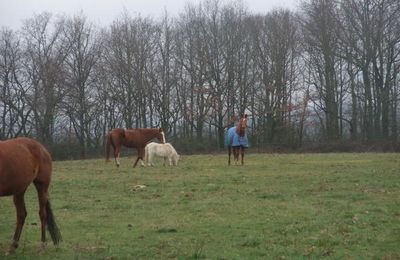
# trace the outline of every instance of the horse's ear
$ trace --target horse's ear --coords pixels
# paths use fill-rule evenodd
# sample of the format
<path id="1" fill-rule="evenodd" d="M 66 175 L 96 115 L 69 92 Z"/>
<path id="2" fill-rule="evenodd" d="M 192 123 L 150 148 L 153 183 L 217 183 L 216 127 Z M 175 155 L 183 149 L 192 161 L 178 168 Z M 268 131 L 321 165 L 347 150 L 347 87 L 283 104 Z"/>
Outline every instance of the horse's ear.
<path id="1" fill-rule="evenodd" d="M 159 131 L 159 132 L 163 132 L 163 130 L 160 126 Z"/>

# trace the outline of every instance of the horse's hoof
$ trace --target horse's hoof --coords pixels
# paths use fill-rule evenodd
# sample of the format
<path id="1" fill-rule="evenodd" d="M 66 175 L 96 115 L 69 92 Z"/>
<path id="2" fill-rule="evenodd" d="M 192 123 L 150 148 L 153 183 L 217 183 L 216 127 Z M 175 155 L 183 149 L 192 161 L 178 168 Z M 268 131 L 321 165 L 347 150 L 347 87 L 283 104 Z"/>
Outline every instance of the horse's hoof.
<path id="1" fill-rule="evenodd" d="M 15 254 L 15 252 L 16 248 L 12 246 L 11 245 L 7 251 L 6 250 L 5 256 L 9 256 Z"/>
<path id="2" fill-rule="evenodd" d="M 18 243 L 17 241 L 13 241 L 10 245 L 8 249 L 5 254 L 6 256 L 13 255 L 16 251 L 16 250 L 18 247 Z"/>
<path id="3" fill-rule="evenodd" d="M 44 253 L 47 249 L 47 243 L 46 242 L 42 242 L 38 249 L 38 253 Z"/>

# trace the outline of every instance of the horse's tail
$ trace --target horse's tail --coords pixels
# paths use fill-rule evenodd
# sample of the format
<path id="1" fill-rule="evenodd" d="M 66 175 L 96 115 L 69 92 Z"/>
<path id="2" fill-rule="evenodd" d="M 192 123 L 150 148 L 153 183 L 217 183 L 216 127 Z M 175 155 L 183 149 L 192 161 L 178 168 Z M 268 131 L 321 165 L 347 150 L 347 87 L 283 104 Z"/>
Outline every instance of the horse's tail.
<path id="1" fill-rule="evenodd" d="M 108 133 L 105 138 L 106 143 L 105 147 L 106 145 L 106 159 L 107 163 L 109 161 L 110 153 L 111 139 L 111 135 L 112 134 Z"/>
<path id="2" fill-rule="evenodd" d="M 49 201 L 48 200 L 46 205 L 47 219 L 47 224 L 48 230 L 53 241 L 54 245 L 57 245 L 62 239 L 60 231 L 55 221 L 55 218 L 52 211 L 51 206 Z"/>

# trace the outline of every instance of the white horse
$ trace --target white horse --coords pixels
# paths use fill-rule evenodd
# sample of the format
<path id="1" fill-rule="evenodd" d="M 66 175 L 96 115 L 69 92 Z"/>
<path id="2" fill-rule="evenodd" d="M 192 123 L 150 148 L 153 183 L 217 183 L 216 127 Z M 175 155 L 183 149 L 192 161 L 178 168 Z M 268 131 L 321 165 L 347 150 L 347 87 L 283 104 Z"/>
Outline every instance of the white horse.
<path id="1" fill-rule="evenodd" d="M 170 166 L 172 165 L 176 166 L 178 164 L 179 156 L 173 146 L 169 143 L 160 144 L 160 143 L 151 142 L 146 145 L 145 150 L 145 164 L 148 166 L 154 166 L 153 160 L 155 156 L 162 157 L 164 158 L 164 167 L 166 164 L 167 158 Z"/>

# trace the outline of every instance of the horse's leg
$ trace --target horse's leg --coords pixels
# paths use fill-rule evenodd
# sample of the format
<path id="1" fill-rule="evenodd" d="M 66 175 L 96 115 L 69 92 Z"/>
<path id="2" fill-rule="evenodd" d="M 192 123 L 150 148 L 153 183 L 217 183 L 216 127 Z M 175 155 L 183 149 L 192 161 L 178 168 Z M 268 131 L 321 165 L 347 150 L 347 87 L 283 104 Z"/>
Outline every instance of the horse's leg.
<path id="1" fill-rule="evenodd" d="M 6 251 L 6 255 L 10 255 L 13 254 L 18 246 L 18 244 L 20 237 L 27 213 L 24 200 L 24 195 L 25 191 L 21 193 L 13 196 L 14 206 L 15 204 L 17 218 L 16 229 L 14 235 L 13 240 L 7 252 Z"/>
<path id="2" fill-rule="evenodd" d="M 115 162 L 118 168 L 120 165 L 120 160 L 119 162 L 120 152 L 120 146 L 114 146 L 114 154 Z"/>
<path id="3" fill-rule="evenodd" d="M 172 162 L 170 157 L 166 156 L 164 158 L 164 167 L 166 164 L 168 160 L 168 166 L 172 166 Z"/>
<path id="4" fill-rule="evenodd" d="M 144 164 L 145 156 L 145 150 L 143 147 L 141 150 L 140 161 L 141 159 L 140 163 L 141 161 L 141 166 L 142 166 L 146 165 Z"/>
<path id="5" fill-rule="evenodd" d="M 148 148 L 149 147 L 145 147 L 145 165 L 148 166 L 149 166 L 148 153 L 149 153 Z"/>
<path id="6" fill-rule="evenodd" d="M 164 164 L 162 165 L 166 166 L 167 164 L 167 162 L 168 160 L 168 164 L 170 167 L 171 163 L 168 157 L 166 156 L 164 156 Z"/>
<path id="7" fill-rule="evenodd" d="M 43 251 L 46 247 L 46 236 L 45 238 L 46 232 L 46 226 L 47 216 L 46 205 L 48 201 L 48 184 L 36 181 L 34 184 L 36 188 L 38 194 L 39 206 L 39 215 L 41 223 L 41 234 L 42 249 Z"/>
<path id="8" fill-rule="evenodd" d="M 170 156 L 169 158 L 168 156 L 169 166 L 172 166 L 173 165 L 172 161 L 172 157 Z"/>
<path id="9" fill-rule="evenodd" d="M 235 157 L 235 165 L 238 165 L 239 161 L 239 153 L 240 147 L 235 147 L 234 153 Z"/>
<path id="10" fill-rule="evenodd" d="M 236 166 L 236 147 L 232 147 L 233 160 Z"/>
<path id="11" fill-rule="evenodd" d="M 134 163 L 133 167 L 137 167 L 136 166 L 139 160 L 139 155 Z"/>
<path id="12" fill-rule="evenodd" d="M 239 164 L 238 163 L 239 155 L 239 150 L 238 149 L 240 148 L 236 147 L 235 148 L 234 156 L 235 160 L 235 165 Z"/>
<path id="13" fill-rule="evenodd" d="M 139 148 L 137 149 L 138 155 L 138 156 L 133 166 L 134 167 L 136 167 L 137 164 L 140 159 L 144 160 L 143 159 L 144 150 L 143 148 Z"/>
<path id="14" fill-rule="evenodd" d="M 154 166 L 153 161 L 152 157 L 153 158 L 152 152 L 151 154 L 150 150 L 147 156 L 146 154 L 148 161 L 148 165 L 153 166 Z"/>
<path id="15" fill-rule="evenodd" d="M 119 142 L 117 145 L 116 143 L 113 139 L 112 134 L 110 137 L 110 142 L 113 149 L 114 159 L 117 167 L 119 167 L 120 163 L 119 162 L 119 158 L 118 160 L 120 151 L 120 146 Z"/>
<path id="16" fill-rule="evenodd" d="M 231 146 L 228 146 L 228 165 L 232 164 L 231 163 L 231 148 L 232 150 Z"/>
<path id="17" fill-rule="evenodd" d="M 241 165 L 244 165 L 244 156 L 245 148 L 243 147 L 239 148 L 241 149 Z"/>

